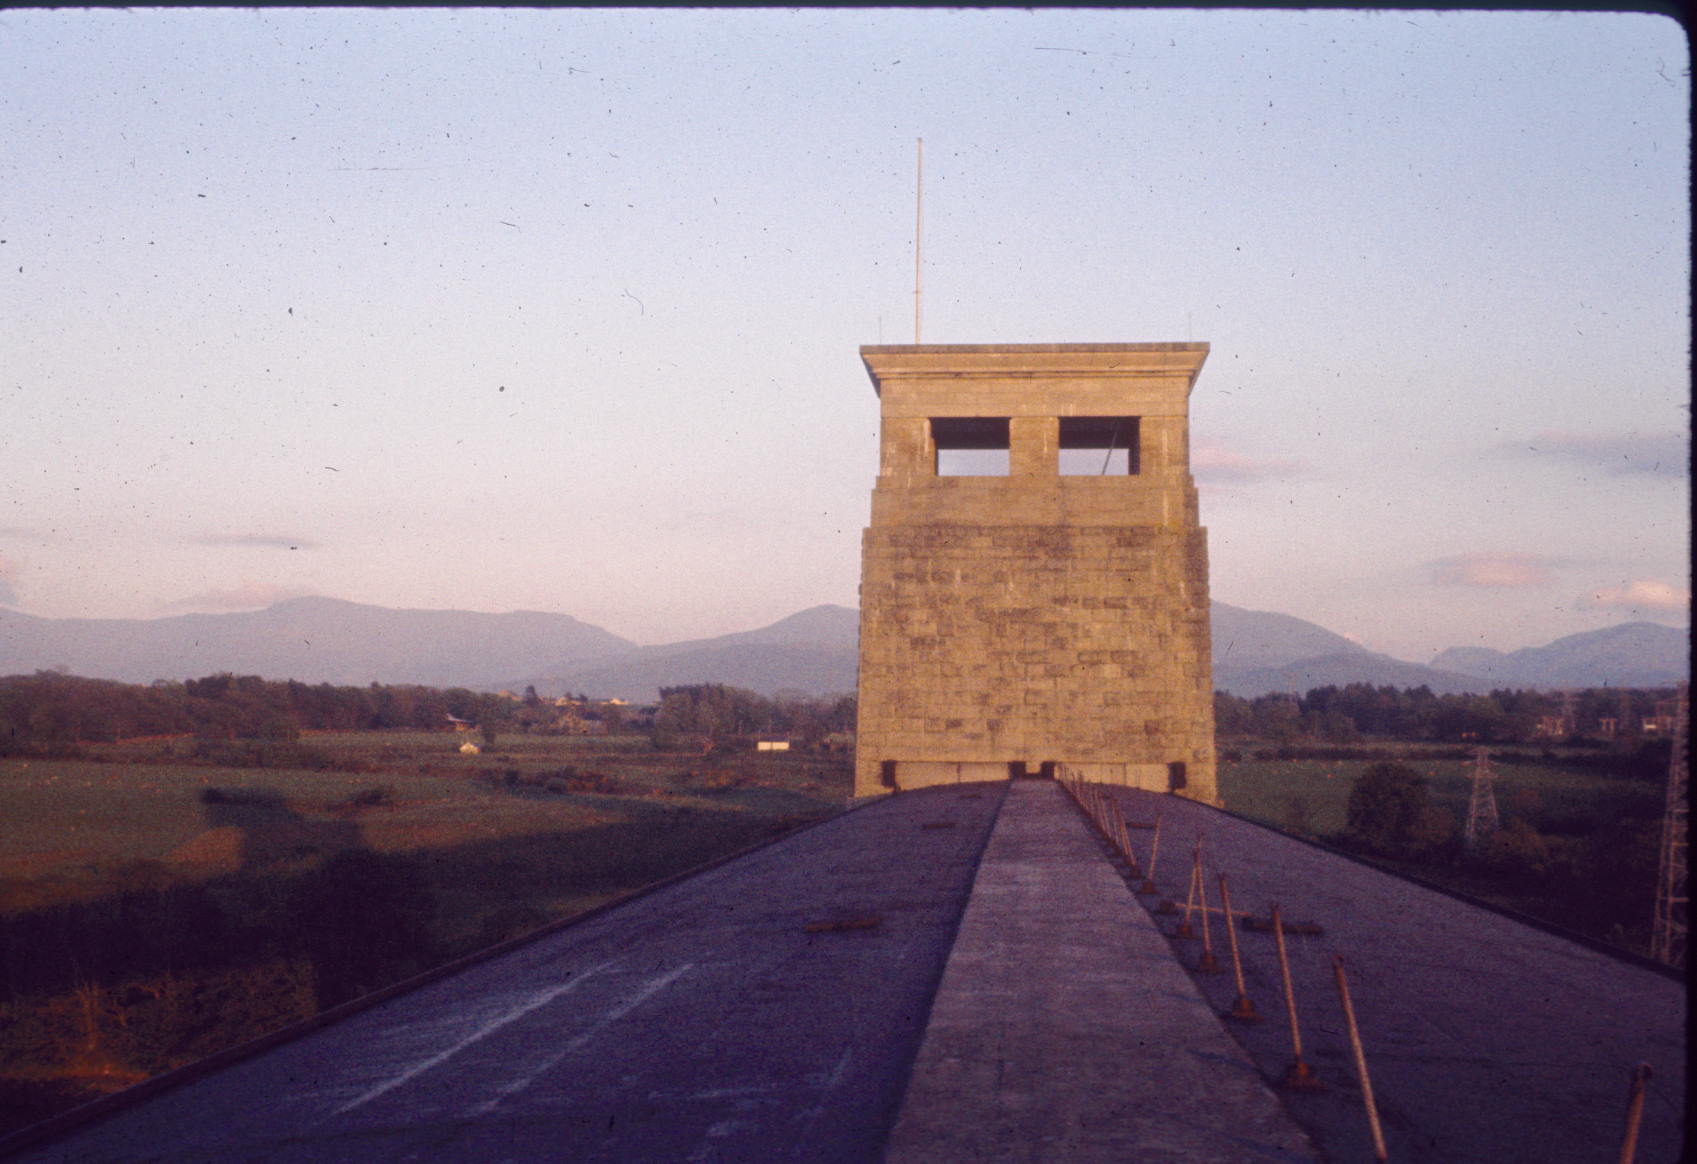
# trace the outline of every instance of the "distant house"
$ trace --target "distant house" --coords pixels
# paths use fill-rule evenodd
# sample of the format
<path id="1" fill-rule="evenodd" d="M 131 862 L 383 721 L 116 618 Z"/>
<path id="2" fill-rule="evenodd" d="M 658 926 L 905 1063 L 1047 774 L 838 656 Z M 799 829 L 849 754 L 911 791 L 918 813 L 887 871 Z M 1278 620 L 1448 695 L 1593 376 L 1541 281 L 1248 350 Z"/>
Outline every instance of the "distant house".
<path id="1" fill-rule="evenodd" d="M 450 723 L 454 731 L 459 732 L 467 732 L 475 729 L 476 725 L 471 721 L 457 717 L 451 714 L 447 714 L 446 718 Z"/>
<path id="2" fill-rule="evenodd" d="M 756 750 L 762 752 L 789 751 L 791 745 L 789 739 L 767 738 L 757 739 Z"/>
<path id="3" fill-rule="evenodd" d="M 475 755 L 481 753 L 481 748 L 474 742 L 467 740 L 460 745 L 459 750 L 462 754 Z"/>
<path id="4" fill-rule="evenodd" d="M 825 736 L 820 745 L 822 750 L 828 752 L 850 752 L 854 751 L 855 737 L 854 732 L 834 732 Z"/>

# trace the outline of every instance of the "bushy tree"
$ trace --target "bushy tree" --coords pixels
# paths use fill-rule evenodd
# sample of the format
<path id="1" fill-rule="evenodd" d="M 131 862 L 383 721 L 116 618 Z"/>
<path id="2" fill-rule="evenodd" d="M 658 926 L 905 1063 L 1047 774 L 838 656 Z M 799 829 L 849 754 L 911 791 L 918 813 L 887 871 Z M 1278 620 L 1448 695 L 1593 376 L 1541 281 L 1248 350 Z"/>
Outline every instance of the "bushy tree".
<path id="1" fill-rule="evenodd" d="M 1372 765 L 1355 781 L 1348 800 L 1347 817 L 1349 833 L 1368 848 L 1391 855 L 1409 855 L 1421 848 L 1424 841 L 1427 793 L 1426 780 L 1406 765 L 1394 762 L 1380 762 Z"/>
<path id="2" fill-rule="evenodd" d="M 1550 872 L 1552 855 L 1549 843 L 1535 828 L 1523 819 L 1515 818 L 1510 820 L 1507 826 L 1492 835 L 1483 847 L 1481 855 L 1486 865 L 1500 874 L 1517 881 L 1535 882 L 1542 879 Z"/>
<path id="3" fill-rule="evenodd" d="M 1218 737 L 1232 737 L 1248 735 L 1252 728 L 1252 710 L 1248 700 L 1217 689 L 1214 694 L 1215 731 Z"/>

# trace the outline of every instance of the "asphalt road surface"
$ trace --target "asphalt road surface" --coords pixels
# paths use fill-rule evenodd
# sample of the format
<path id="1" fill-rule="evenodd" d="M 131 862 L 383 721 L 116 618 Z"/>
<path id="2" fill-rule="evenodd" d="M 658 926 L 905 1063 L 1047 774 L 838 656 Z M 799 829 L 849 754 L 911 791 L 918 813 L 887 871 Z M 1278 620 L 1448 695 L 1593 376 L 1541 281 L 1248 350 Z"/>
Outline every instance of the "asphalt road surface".
<path id="1" fill-rule="evenodd" d="M 1288 935 L 1287 945 L 1304 1055 L 1331 1090 L 1322 1094 L 1281 1091 L 1285 1104 L 1329 1161 L 1371 1161 L 1371 1146 L 1332 969 L 1332 955 L 1342 954 L 1391 1160 L 1402 1164 L 1500 1164 L 1505 1161 L 1584 1164 L 1619 1160 L 1631 1067 L 1642 1059 L 1654 1067 L 1637 1158 L 1640 1164 L 1670 1164 L 1683 1158 L 1687 1001 L 1683 982 L 1194 803 L 1154 793 L 1116 789 L 1125 817 L 1146 823 L 1163 818 L 1156 884 L 1181 906 L 1185 904 L 1193 847 L 1200 836 L 1210 905 L 1219 909 L 1218 873 L 1225 872 L 1233 906 L 1264 917 L 1275 899 L 1285 919 L 1318 923 L 1322 936 Z M 1265 1022 L 1228 1025 L 1269 1081 L 1281 1080 L 1293 1054 L 1273 936 L 1237 929 L 1248 993 Z M 1228 1010 L 1236 994 L 1225 934 L 1215 920 L 1210 939 L 1226 974 L 1194 976 L 1218 1011 Z M 1197 938 L 1172 942 L 1183 965 L 1194 968 L 1202 950 L 1199 914 L 1192 919 Z M 1132 849 L 1146 866 L 1151 840 L 1149 830 L 1132 830 Z M 1177 918 L 1157 916 L 1167 934 L 1175 930 Z"/>
<path id="2" fill-rule="evenodd" d="M 257 1161 L 876 1161 L 880 1156 L 1005 785 L 961 785 L 902 794 L 847 814 L 250 1059 L 177 1087 L 19 1158 L 41 1162 Z"/>

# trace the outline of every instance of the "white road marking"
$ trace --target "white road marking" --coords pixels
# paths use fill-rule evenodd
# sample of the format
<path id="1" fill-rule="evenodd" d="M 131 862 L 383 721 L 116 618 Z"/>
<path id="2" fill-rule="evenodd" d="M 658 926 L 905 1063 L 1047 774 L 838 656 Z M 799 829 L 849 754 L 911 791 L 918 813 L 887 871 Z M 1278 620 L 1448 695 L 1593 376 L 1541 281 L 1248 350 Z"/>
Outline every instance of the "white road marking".
<path id="1" fill-rule="evenodd" d="M 814 1145 L 813 1130 L 825 1112 L 827 1103 L 832 1094 L 843 1080 L 853 1059 L 853 1045 L 846 1047 L 827 1077 L 813 1104 L 800 1117 L 801 1130 L 796 1137 L 795 1144 L 788 1159 L 795 1160 L 801 1158 L 806 1150 Z"/>
<path id="2" fill-rule="evenodd" d="M 687 1159 L 687 1164 L 702 1164 L 718 1151 L 718 1146 L 711 1141 L 726 1137 L 743 1128 L 754 1126 L 746 1121 L 734 1118 L 730 1118 L 715 1124 L 706 1130 L 702 1141 Z"/>
<path id="3" fill-rule="evenodd" d="M 419 1062 L 361 1095 L 337 1110 L 335 1115 L 345 1114 L 376 1099 L 413 1078 L 439 1065 L 459 1052 L 527 1014 L 571 991 L 612 964 L 608 961 L 588 969 L 567 982 L 536 993 L 517 1006 L 486 1023 L 467 1036 L 446 1049 Z"/>
<path id="4" fill-rule="evenodd" d="M 561 1050 L 545 1060 L 527 1074 L 500 1089 L 493 1098 L 469 1110 L 466 1116 L 478 1116 L 487 1114 L 508 1098 L 529 1087 L 537 1078 L 584 1045 L 606 1028 L 664 989 L 692 968 L 695 963 L 685 963 L 668 973 L 649 979 L 629 998 L 605 1014 L 589 1028 L 567 1042 Z"/>

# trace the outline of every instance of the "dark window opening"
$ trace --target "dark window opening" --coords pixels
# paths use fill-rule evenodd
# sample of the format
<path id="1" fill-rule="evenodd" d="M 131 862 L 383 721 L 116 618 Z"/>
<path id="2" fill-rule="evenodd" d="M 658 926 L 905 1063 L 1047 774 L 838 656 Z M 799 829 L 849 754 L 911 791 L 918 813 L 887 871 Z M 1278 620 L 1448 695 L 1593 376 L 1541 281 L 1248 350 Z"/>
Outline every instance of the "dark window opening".
<path id="1" fill-rule="evenodd" d="M 1168 766 L 1169 782 L 1169 791 L 1177 791 L 1186 787 L 1187 779 L 1185 762 L 1170 762 Z"/>
<path id="2" fill-rule="evenodd" d="M 1009 419 L 1005 417 L 950 417 L 930 419 L 931 434 L 937 453 L 936 470 L 937 476 L 1006 476 L 1010 474 Z"/>
<path id="3" fill-rule="evenodd" d="M 887 760 L 881 762 L 880 771 L 880 781 L 883 787 L 897 789 L 896 768 L 896 762 Z"/>
<path id="4" fill-rule="evenodd" d="M 1059 471 L 1061 475 L 1134 475 L 1140 473 L 1140 417 L 1063 417 L 1059 419 Z"/>

